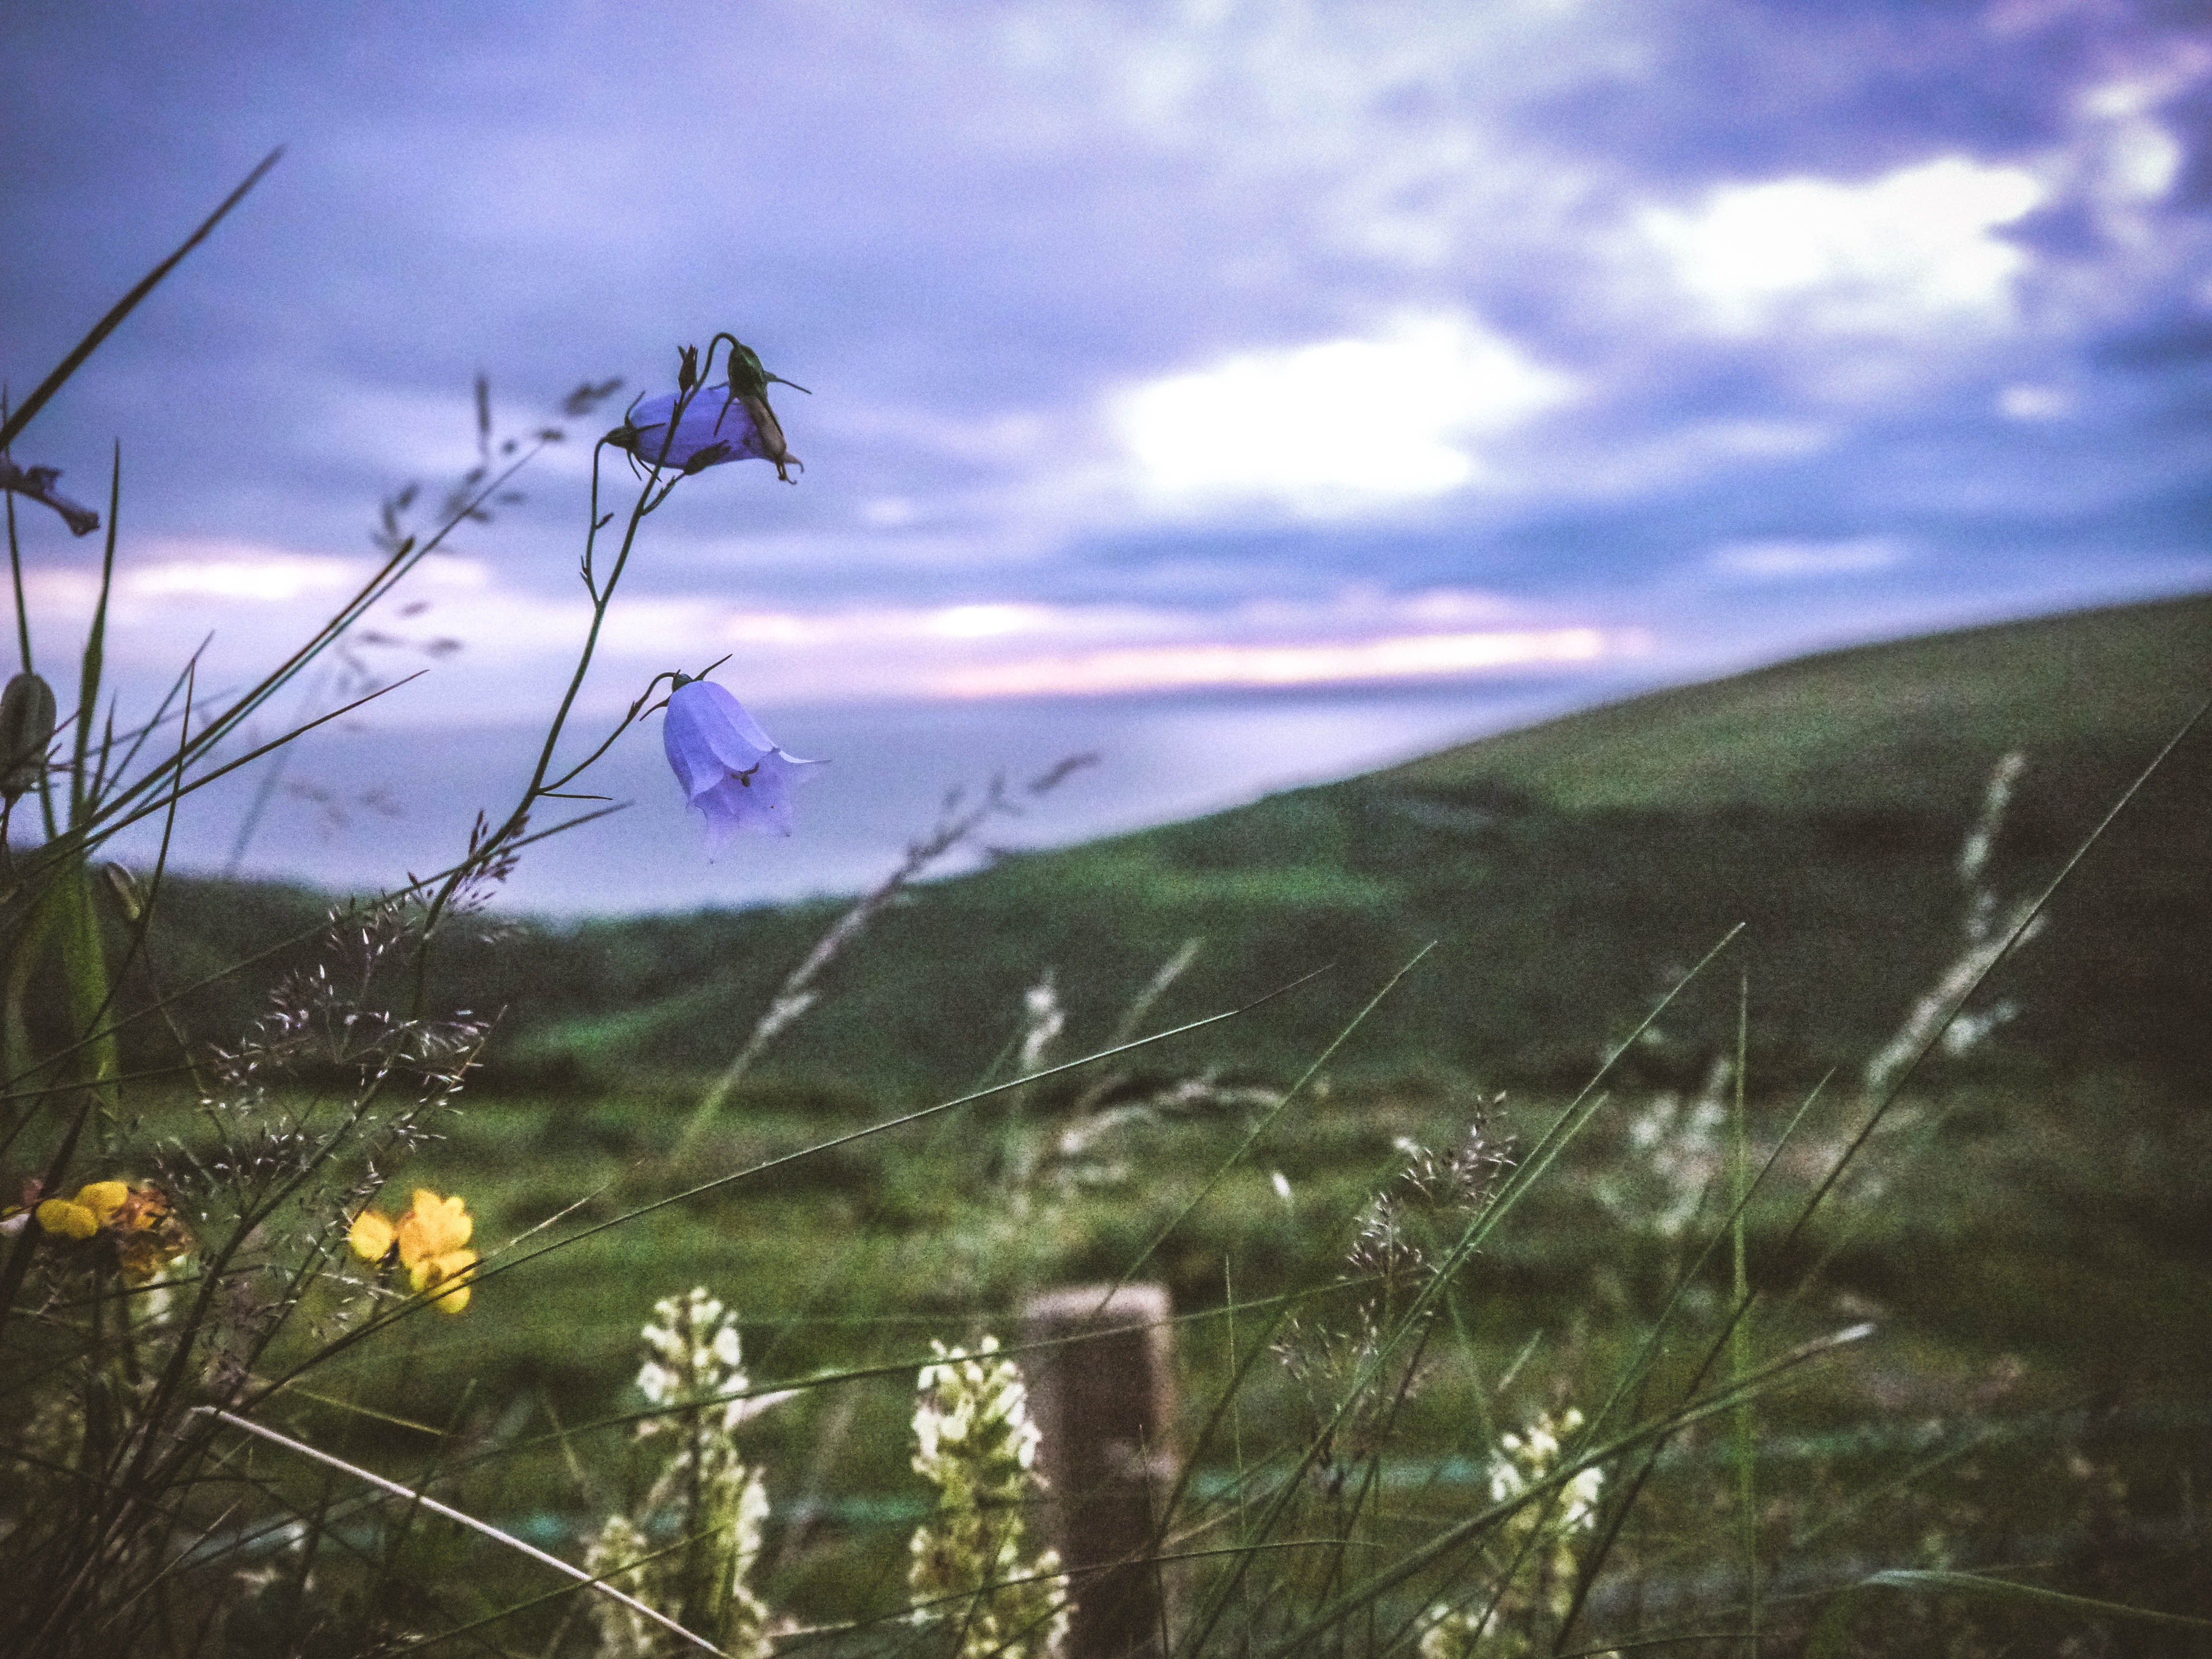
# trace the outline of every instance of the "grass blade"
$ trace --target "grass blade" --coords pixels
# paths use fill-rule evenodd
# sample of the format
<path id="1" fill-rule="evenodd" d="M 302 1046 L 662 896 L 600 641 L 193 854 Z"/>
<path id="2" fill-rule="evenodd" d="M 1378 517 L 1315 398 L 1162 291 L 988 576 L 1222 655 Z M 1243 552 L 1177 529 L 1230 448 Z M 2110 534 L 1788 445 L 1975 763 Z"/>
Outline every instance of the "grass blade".
<path id="1" fill-rule="evenodd" d="M 46 404 L 141 301 L 186 257 L 271 169 L 284 152 L 281 147 L 272 150 L 176 250 L 131 289 L 94 325 L 0 427 L 0 453 L 4 452 Z"/>
<path id="2" fill-rule="evenodd" d="M 1928 1570 L 1893 1570 L 1878 1572 L 1839 1593 L 1825 1610 L 1805 1649 L 1808 1659 L 1826 1659 L 1849 1652 L 1849 1621 L 1860 1597 L 1869 1589 L 1883 1588 L 1936 1595 L 1964 1596 L 2011 1604 L 2025 1611 L 2070 1613 L 2086 1619 L 2106 1619 L 2173 1628 L 2212 1632 L 2212 1620 L 2105 1601 L 1971 1573 Z"/>
<path id="3" fill-rule="evenodd" d="M 526 1542 L 398 1482 L 393 1482 L 216 1407 L 194 1407 L 195 1414 L 205 1414 L 398 1497 L 407 1498 L 415 1504 L 550 1567 L 598 1593 L 618 1601 L 707 1653 L 720 1656 L 720 1649 L 613 1586 Z"/>

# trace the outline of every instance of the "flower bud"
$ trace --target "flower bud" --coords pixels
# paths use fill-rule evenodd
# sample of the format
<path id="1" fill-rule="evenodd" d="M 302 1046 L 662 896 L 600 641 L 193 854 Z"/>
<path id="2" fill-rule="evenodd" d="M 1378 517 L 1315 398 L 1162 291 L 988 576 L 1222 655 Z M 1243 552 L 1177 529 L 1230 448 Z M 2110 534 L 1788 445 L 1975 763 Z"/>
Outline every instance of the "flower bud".
<path id="1" fill-rule="evenodd" d="M 697 349 L 695 346 L 680 347 L 681 358 L 678 377 L 679 390 L 689 392 L 698 382 Z"/>
<path id="2" fill-rule="evenodd" d="M 765 397 L 767 386 L 777 380 L 766 371 L 758 355 L 750 347 L 733 342 L 727 365 L 729 382 L 733 393 L 740 396 Z"/>
<path id="3" fill-rule="evenodd" d="M 0 697 L 0 793 L 9 805 L 40 782 L 46 769 L 46 750 L 56 726 L 57 706 L 54 692 L 42 678 L 33 673 L 21 672 L 10 678 Z"/>

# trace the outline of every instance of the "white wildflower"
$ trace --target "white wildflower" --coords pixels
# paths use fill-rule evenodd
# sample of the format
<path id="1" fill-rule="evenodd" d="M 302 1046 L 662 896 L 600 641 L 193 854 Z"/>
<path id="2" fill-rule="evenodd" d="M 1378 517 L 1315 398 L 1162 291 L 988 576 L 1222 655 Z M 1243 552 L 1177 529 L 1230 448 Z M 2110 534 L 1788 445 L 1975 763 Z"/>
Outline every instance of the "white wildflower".
<path id="1" fill-rule="evenodd" d="M 1724 1163 L 1725 1093 L 1735 1075 L 1732 1063 L 1724 1057 L 1716 1061 L 1697 1099 L 1686 1103 L 1673 1091 L 1658 1094 L 1628 1126 L 1628 1144 L 1641 1158 L 1640 1163 L 1607 1174 L 1597 1182 L 1597 1195 L 1620 1222 L 1667 1241 L 1680 1239 L 1698 1215 Z"/>
<path id="2" fill-rule="evenodd" d="M 937 1362 L 922 1368 L 918 1379 L 913 1468 L 939 1488 L 937 1512 L 912 1536 L 909 1582 L 916 1600 L 915 1623 L 951 1623 L 960 1632 L 959 1659 L 986 1659 L 986 1656 L 1052 1659 L 1063 1647 L 1072 1612 L 1055 1552 L 1048 1549 L 1030 1556 L 1024 1549 L 1025 1508 L 1044 1484 L 1034 1468 L 1042 1432 L 1029 1415 L 1025 1385 L 1014 1362 L 997 1355 L 996 1338 L 986 1338 L 975 1355 L 933 1342 Z"/>
<path id="3" fill-rule="evenodd" d="M 613 1516 L 600 1528 L 587 1551 L 587 1566 L 651 1607 L 714 1642 L 735 1659 L 767 1659 L 771 1632 L 769 1610 L 748 1584 L 759 1556 L 769 1505 L 761 1474 L 739 1458 L 733 1433 L 760 1402 L 740 1399 L 747 1389 L 736 1317 L 702 1287 L 659 1301 L 641 1334 L 647 1352 L 636 1385 L 659 1413 L 641 1422 L 639 1434 L 668 1433 L 681 1441 L 635 1516 Z M 647 1659 L 668 1650 L 665 1632 L 609 1597 L 595 1600 L 602 1659 Z M 689 1540 L 652 1560 L 654 1537 Z"/>
<path id="4" fill-rule="evenodd" d="M 733 1431 L 749 1413 L 743 1395 L 750 1385 L 743 1369 L 737 1319 L 701 1286 L 684 1297 L 663 1298 L 653 1306 L 654 1321 L 641 1331 L 648 1355 L 636 1378 L 637 1387 L 652 1406 L 664 1408 L 719 1400 L 724 1431 Z M 670 1425 L 670 1417 L 649 1417 L 639 1423 L 638 1434 L 648 1437 Z"/>
<path id="5" fill-rule="evenodd" d="M 1546 1496 L 1524 1504 L 1504 1519 L 1498 1530 L 1492 1559 L 1504 1575 L 1503 1582 L 1460 1604 L 1437 1604 L 1419 1644 L 1420 1659 L 1520 1659 L 1548 1650 L 1548 1632 L 1565 1618 L 1571 1601 L 1576 1574 L 1575 1539 L 1594 1527 L 1604 1478 L 1602 1470 L 1594 1467 L 1579 1471 Z M 1491 1470 L 1490 1492 L 1493 1503 L 1506 1504 L 1524 1497 L 1549 1480 L 1561 1460 L 1564 1442 L 1583 1426 L 1583 1414 L 1570 1407 L 1555 1419 L 1547 1413 L 1520 1432 L 1503 1436 Z"/>

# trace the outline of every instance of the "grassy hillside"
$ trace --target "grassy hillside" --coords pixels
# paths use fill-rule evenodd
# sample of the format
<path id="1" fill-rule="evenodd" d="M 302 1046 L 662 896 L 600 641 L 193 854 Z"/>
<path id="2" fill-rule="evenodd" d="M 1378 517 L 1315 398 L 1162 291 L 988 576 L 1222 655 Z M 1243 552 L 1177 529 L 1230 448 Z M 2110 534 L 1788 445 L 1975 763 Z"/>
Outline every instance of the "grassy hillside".
<path id="1" fill-rule="evenodd" d="M 1456 790 L 1481 783 L 1521 792 L 1562 810 L 1656 809 L 1705 812 L 1735 804 L 1808 812 L 1955 811 L 1987 770 L 1987 757 L 2013 746 L 2032 750 L 2049 772 L 2154 750 L 2212 690 L 2212 596 L 2094 611 L 1814 655 L 1723 680 L 1643 696 L 1425 757 L 1371 780 L 1414 792 Z"/>
<path id="2" fill-rule="evenodd" d="M 1345 1068 L 1382 1074 L 1437 1068 L 1497 1081 L 1573 1079 L 1735 923 L 1747 930 L 1729 960 L 1682 1001 L 1638 1062 L 1654 1074 L 1692 1073 L 1733 1030 L 1740 975 L 1749 975 L 1754 1050 L 1775 1079 L 1860 1066 L 1960 950 L 1966 903 L 1955 857 L 1994 762 L 2016 747 L 2029 761 L 1987 878 L 2007 901 L 2044 883 L 2210 687 L 2212 598 L 2096 611 L 1832 653 L 1578 714 L 1370 775 L 1134 836 L 1020 858 L 915 892 L 833 970 L 823 1004 L 781 1040 L 759 1078 L 770 1088 L 945 1090 L 973 1081 L 1018 1030 L 1022 994 L 1049 972 L 1071 1017 L 1062 1054 L 1104 1039 L 1134 991 L 1188 939 L 1205 940 L 1199 963 L 1158 1006 L 1155 1025 L 1212 1012 L 1327 965 L 1323 979 L 1162 1061 L 1292 1072 L 1320 1048 L 1390 972 L 1431 940 L 1437 948 L 1342 1054 Z M 2195 1036 L 2212 996 L 2212 912 L 2205 864 L 2212 804 L 2212 732 L 2199 731 L 2175 756 L 2053 907 L 2051 927 L 1990 988 L 2021 1012 L 1966 1063 L 1984 1071 L 2204 1070 Z M 692 1079 L 721 1066 L 837 906 L 817 905 L 523 929 L 497 942 L 447 948 L 439 974 L 451 1000 L 505 1011 L 494 1068 L 534 1080 Z M 308 898 L 198 886 L 178 894 L 175 957 L 199 964 Z M 243 1006 L 204 1009 L 216 1030 Z"/>

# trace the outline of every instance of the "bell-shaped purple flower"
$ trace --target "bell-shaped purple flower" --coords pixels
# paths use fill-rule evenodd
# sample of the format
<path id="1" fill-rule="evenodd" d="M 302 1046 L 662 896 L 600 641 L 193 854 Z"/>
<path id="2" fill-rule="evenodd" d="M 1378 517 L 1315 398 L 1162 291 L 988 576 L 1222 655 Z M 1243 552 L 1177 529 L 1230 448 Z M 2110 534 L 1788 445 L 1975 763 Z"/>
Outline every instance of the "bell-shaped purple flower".
<path id="1" fill-rule="evenodd" d="M 608 434 L 606 442 L 627 450 L 646 464 L 692 473 L 711 465 L 747 458 L 767 459 L 775 465 L 780 477 L 789 482 L 788 468 L 802 465 L 788 450 L 781 428 L 763 396 L 719 386 L 694 391 L 679 417 L 675 413 L 684 394 L 670 393 L 643 400 L 631 410 L 623 424 Z"/>
<path id="2" fill-rule="evenodd" d="M 823 763 L 794 757 L 775 744 L 733 695 L 716 683 L 680 677 L 667 702 L 664 724 L 664 750 L 689 803 L 706 817 L 710 854 L 720 851 L 732 835 L 742 833 L 787 836 L 792 833 L 791 786 L 808 775 L 801 769 Z"/>

